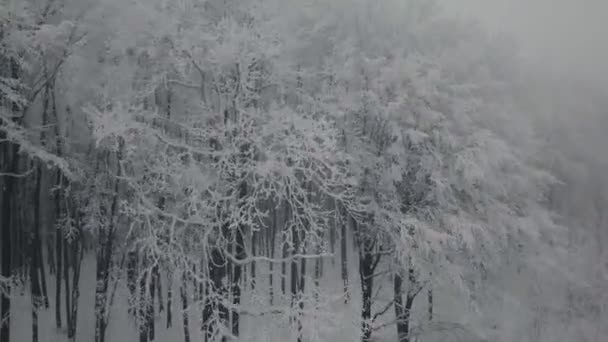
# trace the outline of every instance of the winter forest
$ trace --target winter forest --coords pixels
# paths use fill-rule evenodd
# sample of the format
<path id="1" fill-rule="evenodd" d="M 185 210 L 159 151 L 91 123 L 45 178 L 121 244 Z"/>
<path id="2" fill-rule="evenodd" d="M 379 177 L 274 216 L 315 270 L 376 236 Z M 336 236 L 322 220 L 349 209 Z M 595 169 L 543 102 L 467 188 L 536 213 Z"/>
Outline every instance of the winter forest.
<path id="1" fill-rule="evenodd" d="M 476 23 L 443 16 L 440 3 L 424 0 L 0 0 L 0 342 L 152 342 L 265 342 L 518 342 L 608 341 L 608 200 L 608 92 L 590 82 L 532 67 L 519 56 L 517 42 L 506 34 L 491 33 Z"/>

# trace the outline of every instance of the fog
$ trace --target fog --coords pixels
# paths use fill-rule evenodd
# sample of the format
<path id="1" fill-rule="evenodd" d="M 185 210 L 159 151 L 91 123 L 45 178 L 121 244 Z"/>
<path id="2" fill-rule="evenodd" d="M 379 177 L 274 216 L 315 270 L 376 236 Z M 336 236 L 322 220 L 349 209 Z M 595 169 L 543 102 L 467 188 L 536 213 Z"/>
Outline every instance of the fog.
<path id="1" fill-rule="evenodd" d="M 514 36 L 519 42 L 523 53 L 530 61 L 549 68 L 554 73 L 566 74 L 573 77 L 582 78 L 599 82 L 608 90 L 608 82 L 604 79 L 608 71 L 608 22 L 608 2 L 601 0 L 508 0 L 442 0 L 449 13 L 468 18 L 472 18 L 479 21 L 491 30 L 506 32 Z"/>

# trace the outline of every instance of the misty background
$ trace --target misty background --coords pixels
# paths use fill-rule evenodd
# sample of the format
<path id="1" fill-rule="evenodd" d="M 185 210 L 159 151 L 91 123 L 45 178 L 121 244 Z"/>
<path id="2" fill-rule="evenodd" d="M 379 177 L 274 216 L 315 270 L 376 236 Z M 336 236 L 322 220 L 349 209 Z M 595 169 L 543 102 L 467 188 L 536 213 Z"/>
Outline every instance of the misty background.
<path id="1" fill-rule="evenodd" d="M 608 30 L 606 22 L 608 18 L 608 2 L 600 0 L 512 0 L 508 1 L 494 0 L 440 0 L 450 14 L 479 21 L 490 30 L 507 32 L 517 39 L 524 55 L 528 57 L 529 61 L 543 67 L 548 68 L 551 72 L 563 74 L 598 82 L 606 89 L 608 82 L 606 78 L 608 71 Z"/>

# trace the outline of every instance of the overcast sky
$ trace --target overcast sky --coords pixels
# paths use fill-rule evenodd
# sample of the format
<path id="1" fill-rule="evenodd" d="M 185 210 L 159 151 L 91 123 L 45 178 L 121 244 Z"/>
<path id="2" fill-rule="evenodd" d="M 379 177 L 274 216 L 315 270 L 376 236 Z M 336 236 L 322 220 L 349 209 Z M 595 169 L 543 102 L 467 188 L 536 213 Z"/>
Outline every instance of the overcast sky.
<path id="1" fill-rule="evenodd" d="M 453 13 L 474 17 L 492 29 L 506 31 L 516 36 L 527 54 L 543 61 L 544 64 L 559 68 L 572 74 L 602 80 L 608 79 L 608 0 L 439 0 L 445 3 L 447 8 Z M 608 81 L 602 82 L 608 85 Z"/>

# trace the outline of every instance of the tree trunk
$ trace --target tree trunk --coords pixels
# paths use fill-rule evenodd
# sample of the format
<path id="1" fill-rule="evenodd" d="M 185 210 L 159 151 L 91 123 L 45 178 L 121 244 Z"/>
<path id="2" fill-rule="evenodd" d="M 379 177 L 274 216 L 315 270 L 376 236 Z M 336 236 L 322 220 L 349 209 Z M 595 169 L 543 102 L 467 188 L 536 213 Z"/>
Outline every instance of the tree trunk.
<path id="1" fill-rule="evenodd" d="M 251 237 L 251 250 L 252 256 L 256 256 L 257 251 L 258 237 L 258 233 L 254 232 L 252 232 Z M 251 289 L 253 290 L 255 289 L 256 275 L 256 262 L 252 260 L 251 265 L 251 275 L 250 273 L 251 280 L 250 278 Z"/>
<path id="2" fill-rule="evenodd" d="M 13 187 L 14 181 L 5 176 L 2 183 L 3 188 L 2 195 L 2 206 L 0 232 L 0 242 L 2 251 L 1 256 L 1 276 L 6 279 L 12 277 L 11 261 L 12 255 L 11 236 L 12 208 L 11 204 L 13 201 Z M 9 342 L 10 334 L 10 303 L 11 305 L 10 295 L 11 291 L 10 284 L 7 284 L 4 289 L 0 293 L 1 298 L 0 305 L 0 342 Z M 3 142 L 4 147 L 3 156 L 4 162 L 7 167 L 7 172 L 15 172 L 17 163 L 18 155 L 15 153 L 18 147 L 8 142 Z M 10 160 L 11 154 L 13 161 Z"/>
<path id="3" fill-rule="evenodd" d="M 415 288 L 419 285 L 415 276 L 413 267 L 409 267 L 408 272 L 408 277 L 409 283 L 408 290 L 406 294 L 406 300 L 405 305 L 403 304 L 402 293 L 402 277 L 396 272 L 394 280 L 395 304 L 395 311 L 397 322 L 398 342 L 410 342 L 409 334 L 410 332 L 410 319 L 413 306 L 414 300 L 419 291 Z"/>
<path id="4" fill-rule="evenodd" d="M 70 291 L 69 278 L 69 264 L 70 266 L 68 247 L 69 245 L 67 241 L 65 241 L 65 247 L 63 250 L 63 262 L 64 266 L 63 269 L 64 273 L 65 289 L 65 294 L 66 316 L 66 323 L 68 327 L 68 332 L 72 326 L 71 318 L 71 308 L 70 301 L 72 294 Z M 59 259 L 60 254 L 57 258 Z M 59 273 L 58 276 L 59 278 Z"/>
<path id="5" fill-rule="evenodd" d="M 303 308 L 303 304 L 301 296 L 301 289 L 303 289 L 303 284 L 299 283 L 303 281 L 303 277 L 299 278 L 298 275 L 298 263 L 295 257 L 291 261 L 291 304 L 292 308 L 298 307 L 300 310 L 299 311 Z M 292 244 L 293 248 L 292 255 L 299 253 L 300 249 L 300 245 L 299 232 L 297 232 L 294 225 L 292 228 Z M 297 342 L 302 342 L 302 329 L 301 312 L 298 311 L 295 318 L 298 332 Z M 304 272 L 301 269 L 300 272 Z"/>
<path id="6" fill-rule="evenodd" d="M 286 290 L 287 266 L 285 261 L 284 261 L 287 257 L 288 254 L 287 249 L 287 243 L 282 238 L 282 256 L 283 260 L 281 263 L 281 291 L 284 296 L 286 294 Z"/>
<path id="7" fill-rule="evenodd" d="M 40 221 L 40 202 L 43 194 L 42 183 L 42 166 L 39 164 L 36 183 L 36 191 L 35 189 L 36 197 L 35 199 L 36 203 L 35 208 L 36 212 L 34 214 L 36 218 L 35 228 L 36 240 L 37 246 L 33 247 L 38 249 L 35 254 L 37 259 L 36 261 L 38 276 L 40 281 L 41 299 L 44 306 L 47 310 L 49 307 L 49 303 L 46 282 L 46 275 L 43 258 L 43 253 L 42 240 L 40 234 L 42 230 L 42 224 Z"/>
<path id="8" fill-rule="evenodd" d="M 38 311 L 40 304 L 42 300 L 40 290 L 38 267 L 38 259 L 37 255 L 39 252 L 38 246 L 38 242 L 36 237 L 34 237 L 32 243 L 31 248 L 32 262 L 31 260 L 30 271 L 31 292 L 32 304 L 32 342 L 38 342 Z"/>
<path id="9" fill-rule="evenodd" d="M 340 235 L 341 243 L 341 274 L 343 282 L 344 296 L 344 301 L 346 305 L 350 298 L 348 286 L 348 273 L 347 236 L 346 224 L 345 219 L 346 221 L 346 215 L 341 207 L 340 223 L 341 227 L 341 237 Z"/>
<path id="10" fill-rule="evenodd" d="M 11 230 L 14 219 L 13 210 L 15 206 L 12 206 L 15 181 L 7 176 L 2 176 L 2 210 L 0 214 L 1 219 L 0 232 L 1 261 L 0 274 L 3 278 L 9 279 L 12 275 L 13 250 L 11 244 L 12 238 Z M 9 342 L 10 336 L 10 328 L 11 286 L 7 285 L 0 294 L 0 342 Z M 19 164 L 18 145 L 8 141 L 4 141 L 6 134 L 3 130 L 0 134 L 0 147 L 2 151 L 2 161 L 3 165 L 0 169 L 10 173 L 17 173 Z M 16 80 L 19 78 L 20 69 L 19 65 L 15 59 L 9 57 L 7 61 L 10 73 L 10 77 Z M 11 110 L 16 115 L 19 109 L 16 103 L 12 103 Z M 16 116 L 13 121 L 18 124 L 20 119 Z M 20 230 L 16 232 L 21 235 L 24 233 Z M 7 69 L 3 67 L 3 71 Z"/>
<path id="11" fill-rule="evenodd" d="M 138 260 L 137 255 L 135 251 L 129 251 L 127 254 L 127 288 L 129 292 L 128 305 L 128 310 L 129 314 L 134 315 L 136 314 L 137 290 L 137 276 Z"/>
<path id="12" fill-rule="evenodd" d="M 401 275 L 395 272 L 394 277 L 394 304 L 397 330 L 398 342 L 409 342 L 409 314 L 406 313 L 406 309 L 403 304 L 402 289 L 402 285 L 403 281 Z"/>
<path id="13" fill-rule="evenodd" d="M 42 301 L 39 274 L 40 267 L 39 263 L 41 259 L 38 254 L 41 253 L 41 245 L 39 233 L 40 227 L 40 201 L 39 203 L 41 184 L 41 166 L 38 165 L 36 179 L 36 188 L 34 192 L 34 223 L 30 248 L 30 280 L 31 288 L 32 310 L 32 342 L 38 342 L 38 313 L 39 307 Z"/>
<path id="14" fill-rule="evenodd" d="M 155 282 L 156 287 L 156 291 L 158 291 L 159 313 L 162 313 L 164 310 L 164 301 L 162 295 L 162 279 L 160 273 L 160 269 L 159 265 L 156 265 L 153 269 L 153 274 Z"/>
<path id="15" fill-rule="evenodd" d="M 147 342 L 149 334 L 148 330 L 149 326 L 149 321 L 148 316 L 149 312 L 148 308 L 149 306 L 147 289 L 146 284 L 148 280 L 148 275 L 146 269 L 147 266 L 145 254 L 140 260 L 140 272 L 139 287 L 139 300 L 137 320 L 139 324 L 139 342 Z"/>
<path id="16" fill-rule="evenodd" d="M 359 261 L 359 271 L 361 283 L 362 295 L 362 310 L 361 314 L 362 324 L 362 342 L 369 342 L 371 337 L 372 330 L 371 329 L 371 312 L 372 300 L 374 263 L 371 251 L 367 250 L 366 246 L 361 246 Z"/>
<path id="17" fill-rule="evenodd" d="M 155 293 L 157 285 L 157 279 L 156 274 L 159 270 L 154 271 L 157 266 L 154 266 L 151 271 L 149 286 L 149 302 L 147 302 L 147 306 L 146 319 L 147 323 L 148 337 L 149 341 L 153 341 L 155 338 L 155 326 L 154 322 L 155 310 L 155 297 L 156 293 Z"/>
<path id="18" fill-rule="evenodd" d="M 284 211 L 284 218 L 282 226 L 283 227 L 281 231 L 283 236 L 281 240 L 282 242 L 282 256 L 283 260 L 281 263 L 281 290 L 283 295 L 287 294 L 286 293 L 287 269 L 287 264 L 285 260 L 288 255 L 288 245 L 286 240 L 288 232 L 287 233 L 286 228 L 288 227 L 287 223 L 289 222 L 289 205 L 285 202 Z"/>
<path id="19" fill-rule="evenodd" d="M 81 265 L 84 252 L 84 247 L 82 244 L 82 232 L 79 219 L 78 220 L 78 225 L 79 237 L 77 241 L 72 242 L 73 278 L 71 300 L 70 318 L 68 328 L 68 337 L 72 342 L 76 342 L 76 332 L 78 312 L 78 303 L 80 294 L 79 289 L 79 285 Z"/>
<path id="20" fill-rule="evenodd" d="M 166 323 L 166 328 L 168 329 L 173 326 L 172 325 L 172 298 L 173 276 L 171 271 L 169 271 L 167 277 L 167 302 L 166 306 L 167 310 Z"/>
<path id="21" fill-rule="evenodd" d="M 320 279 L 322 275 L 323 265 L 323 263 L 322 258 L 319 257 L 315 262 L 314 276 L 315 294 L 315 300 L 317 303 L 319 299 L 320 285 Z M 321 249 L 320 246 L 317 250 L 317 254 L 321 254 Z"/>
<path id="22" fill-rule="evenodd" d="M 433 319 L 433 289 L 431 285 L 431 283 L 429 283 L 427 292 L 428 310 L 428 317 L 429 321 L 432 321 Z M 430 276 L 432 280 L 432 272 L 430 275 Z"/>
<path id="23" fill-rule="evenodd" d="M 275 256 L 276 244 L 276 236 L 278 221 L 278 213 L 277 206 L 272 202 L 271 207 L 272 219 L 269 233 L 268 250 L 268 256 L 273 260 Z M 274 300 L 274 262 L 269 262 L 269 302 L 272 307 Z"/>
<path id="24" fill-rule="evenodd" d="M 110 213 L 110 225 L 105 230 L 102 226 L 99 231 L 100 245 L 97 251 L 95 307 L 96 322 L 95 331 L 95 342 L 105 342 L 105 333 L 107 326 L 107 313 L 108 293 L 110 272 L 112 264 L 112 259 L 114 251 L 115 227 L 117 214 L 119 183 L 117 178 L 114 185 L 114 191 Z M 117 154 L 117 176 L 120 176 L 120 167 L 121 153 L 123 142 L 119 141 L 119 150 Z"/>
<path id="25" fill-rule="evenodd" d="M 62 266 L 62 245 L 63 237 L 62 230 L 59 223 L 61 213 L 60 196 L 60 190 L 55 190 L 58 192 L 55 194 L 56 208 L 56 218 L 57 226 L 55 232 L 55 248 L 56 264 L 55 283 L 56 287 L 55 292 L 55 305 L 56 327 L 60 329 L 62 324 L 61 317 L 61 288 Z M 66 296 L 70 294 L 66 291 Z M 71 309 L 68 306 L 66 309 L 67 310 Z"/>
<path id="26" fill-rule="evenodd" d="M 180 286 L 180 295 L 182 303 L 182 312 L 183 324 L 184 342 L 190 342 L 189 327 L 188 310 L 187 312 L 188 307 L 187 290 L 187 281 L 185 271 L 182 275 L 182 282 Z M 207 341 L 206 337 L 204 341 Z"/>
<path id="27" fill-rule="evenodd" d="M 106 312 L 107 308 L 107 299 L 109 283 L 109 274 L 113 249 L 114 231 L 110 231 L 106 234 L 102 234 L 99 236 L 103 237 L 102 244 L 99 249 L 97 255 L 97 264 L 96 279 L 97 281 L 95 295 L 95 314 L 96 318 L 95 335 L 95 342 L 105 342 L 105 333 L 107 326 Z"/>
<path id="28" fill-rule="evenodd" d="M 228 273 L 228 269 L 232 266 L 227 261 L 220 246 L 214 246 L 211 250 L 211 254 L 208 259 L 208 266 L 211 283 L 206 287 L 207 291 L 207 296 L 205 296 L 205 307 L 204 328 L 206 341 L 213 341 L 214 335 L 216 331 L 216 324 L 223 324 L 228 327 L 229 313 L 228 308 L 223 304 L 223 300 L 227 297 L 227 291 L 225 283 Z M 217 310 L 219 313 L 219 322 L 216 321 L 212 315 Z M 225 225 L 220 233 L 228 236 L 227 230 L 229 228 Z"/>
<path id="29" fill-rule="evenodd" d="M 241 278 L 242 266 L 238 264 L 235 264 L 232 282 L 232 288 L 233 306 L 231 316 L 232 322 L 231 331 L 234 337 L 239 337 L 239 324 L 240 320 L 239 307 L 241 299 L 241 287 L 240 282 Z M 239 260 L 245 259 L 246 255 L 244 245 L 244 240 L 242 231 L 243 227 L 239 227 L 236 231 L 235 252 L 235 257 Z"/>

